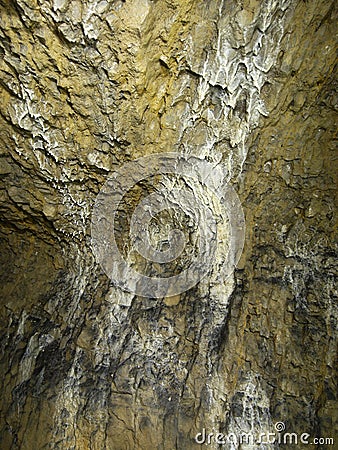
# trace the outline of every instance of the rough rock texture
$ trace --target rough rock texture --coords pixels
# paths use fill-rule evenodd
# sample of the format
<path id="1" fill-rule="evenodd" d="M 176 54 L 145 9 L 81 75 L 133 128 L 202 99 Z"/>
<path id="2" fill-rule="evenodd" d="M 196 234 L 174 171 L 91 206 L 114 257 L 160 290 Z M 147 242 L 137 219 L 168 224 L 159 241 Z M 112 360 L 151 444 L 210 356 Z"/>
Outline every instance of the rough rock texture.
<path id="1" fill-rule="evenodd" d="M 337 293 L 334 288 L 335 272 L 335 125 L 337 107 L 335 65 L 337 6 L 332 0 L 214 0 L 101 0 L 1 0 L 0 214 L 1 224 L 1 414 L 0 449 L 143 449 L 193 449 L 202 447 L 193 439 L 199 431 L 241 434 L 274 432 L 274 422 L 283 421 L 288 432 L 309 433 L 313 437 L 335 437 L 337 446 Z M 225 165 L 228 181 L 237 189 L 245 211 L 247 236 L 243 256 L 233 276 L 220 286 L 207 279 L 180 296 L 155 299 L 137 297 L 117 289 L 94 260 L 90 239 L 90 218 L 94 201 L 110 171 L 137 157 L 166 151 L 185 152 Z M 227 443 L 221 449 L 278 448 L 279 445 L 255 443 L 251 446 Z M 297 448 L 331 448 L 335 446 L 299 444 Z M 212 439 L 209 448 L 221 448 Z"/>

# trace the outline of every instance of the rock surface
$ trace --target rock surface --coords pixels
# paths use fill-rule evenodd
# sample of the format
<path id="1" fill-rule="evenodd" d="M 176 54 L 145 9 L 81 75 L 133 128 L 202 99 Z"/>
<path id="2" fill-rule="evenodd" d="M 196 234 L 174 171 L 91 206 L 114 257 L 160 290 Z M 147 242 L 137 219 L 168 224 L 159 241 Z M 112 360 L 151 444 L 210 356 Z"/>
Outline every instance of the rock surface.
<path id="1" fill-rule="evenodd" d="M 337 439 L 337 310 L 336 271 L 335 136 L 337 104 L 335 64 L 337 8 L 334 1 L 263 0 L 224 1 L 180 0 L 53 0 L 2 0 L 1 5 L 0 209 L 1 231 L 1 449 L 77 449 L 106 450 L 199 449 L 195 436 L 204 429 L 209 433 L 240 436 L 240 432 L 251 433 L 256 440 L 260 433 L 275 432 L 274 423 L 283 422 L 287 432 Z M 213 283 L 215 273 L 181 295 L 156 299 L 143 298 L 118 289 L 104 273 L 93 256 L 91 244 L 91 214 L 96 197 L 110 172 L 138 157 L 167 151 L 191 154 L 222 165 L 227 170 L 225 180 L 236 188 L 246 216 L 246 237 L 243 255 L 233 275 L 222 284 Z M 271 449 L 279 446 L 255 441 L 252 446 L 233 441 L 220 447 L 229 449 Z M 208 448 L 220 448 L 213 435 Z M 123 225 L 119 231 L 121 240 L 128 231 Z M 324 444 L 314 448 L 335 448 Z M 301 442 L 297 448 L 310 448 Z"/>

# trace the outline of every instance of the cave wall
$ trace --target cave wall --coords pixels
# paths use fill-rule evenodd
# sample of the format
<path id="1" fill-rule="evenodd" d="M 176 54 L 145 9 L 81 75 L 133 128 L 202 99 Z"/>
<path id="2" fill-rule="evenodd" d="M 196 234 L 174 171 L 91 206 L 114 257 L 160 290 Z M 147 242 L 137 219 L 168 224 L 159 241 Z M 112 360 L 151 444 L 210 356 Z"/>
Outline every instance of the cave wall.
<path id="1" fill-rule="evenodd" d="M 203 429 L 228 434 L 273 432 L 275 422 L 284 422 L 287 432 L 337 438 L 337 294 L 335 288 L 336 203 L 335 128 L 336 123 L 335 32 L 337 9 L 334 1 L 257 1 L 141 0 L 79 1 L 1 0 L 0 216 L 1 224 L 1 419 L 0 446 L 4 449 L 193 449 L 203 447 L 194 438 Z M 174 297 L 146 298 L 122 291 L 107 277 L 93 255 L 91 240 L 91 215 L 94 203 L 110 172 L 139 157 L 168 151 L 189 154 L 220 164 L 226 169 L 225 183 L 230 183 L 239 195 L 246 218 L 246 237 L 243 255 L 232 275 L 222 283 L 215 283 L 216 270 L 193 288 Z M 256 443 L 252 446 L 227 443 L 223 448 L 278 448 L 277 444 Z M 220 448 L 213 440 L 208 448 Z"/>

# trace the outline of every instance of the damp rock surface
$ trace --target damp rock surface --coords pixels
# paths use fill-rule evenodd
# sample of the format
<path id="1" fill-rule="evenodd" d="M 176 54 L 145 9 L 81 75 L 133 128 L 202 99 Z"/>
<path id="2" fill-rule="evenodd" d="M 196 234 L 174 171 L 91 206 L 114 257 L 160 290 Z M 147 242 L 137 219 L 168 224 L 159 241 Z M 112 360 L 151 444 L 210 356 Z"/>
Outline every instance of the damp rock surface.
<path id="1" fill-rule="evenodd" d="M 264 0 L 225 1 L 177 0 L 86 0 L 2 0 L 0 19 L 0 144 L 0 238 L 1 345 L 0 448 L 6 450 L 56 449 L 127 450 L 222 448 L 230 449 L 275 449 L 279 444 L 265 443 L 261 433 L 276 433 L 275 424 L 282 421 L 285 432 L 310 435 L 309 442 L 318 437 L 338 439 L 337 407 L 336 172 L 337 92 L 335 66 L 337 7 L 335 1 Z M 232 275 L 218 284 L 217 266 L 191 290 L 162 298 L 144 298 L 121 290 L 107 277 L 93 255 L 91 239 L 91 216 L 96 198 L 110 173 L 136 158 L 166 152 L 193 155 L 222 167 L 225 182 L 234 186 L 245 213 L 246 229 L 244 252 Z M 119 248 L 136 268 L 149 276 L 162 269 L 128 253 L 127 240 L 131 214 L 138 201 L 161 185 L 163 190 L 184 186 L 181 178 L 155 176 L 134 189 L 120 211 L 116 229 Z M 197 232 L 187 215 L 166 216 L 165 212 L 152 223 L 151 235 L 165 243 L 167 221 L 186 229 L 190 245 L 198 243 Z M 186 252 L 179 261 L 166 266 L 168 273 L 176 273 L 190 257 Z M 227 223 L 220 222 L 218 236 L 227 237 Z M 191 188 L 202 205 L 207 199 L 198 189 Z M 251 436 L 252 442 L 240 442 L 242 432 Z M 214 434 L 202 444 L 203 432 Z M 297 448 L 310 448 L 299 440 Z M 325 443 L 317 449 L 335 448 Z"/>

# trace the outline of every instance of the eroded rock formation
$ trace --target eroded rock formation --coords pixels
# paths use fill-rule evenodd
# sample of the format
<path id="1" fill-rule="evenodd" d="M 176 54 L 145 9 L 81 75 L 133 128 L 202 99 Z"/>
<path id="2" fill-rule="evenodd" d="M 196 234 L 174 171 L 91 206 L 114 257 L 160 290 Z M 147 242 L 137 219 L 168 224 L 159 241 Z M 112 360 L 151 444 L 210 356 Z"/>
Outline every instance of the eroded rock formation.
<path id="1" fill-rule="evenodd" d="M 1 449 L 193 449 L 203 447 L 194 438 L 200 431 L 228 434 L 273 432 L 275 422 L 284 422 L 287 432 L 337 438 L 337 298 L 335 288 L 335 126 L 337 102 L 335 72 L 335 27 L 338 13 L 334 1 L 178 0 L 87 0 L 1 0 L 1 157 L 0 161 L 1 191 Z M 245 249 L 236 271 L 224 284 L 212 283 L 212 275 L 182 295 L 157 299 L 143 298 L 120 290 L 103 272 L 92 254 L 90 225 L 92 206 L 109 173 L 136 157 L 169 151 L 191 154 L 226 167 L 226 179 L 238 192 L 246 217 Z M 279 446 L 255 442 L 252 447 L 227 442 L 222 448 L 275 448 Z M 208 448 L 219 448 L 213 437 Z M 297 448 L 310 448 L 301 442 Z"/>

